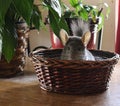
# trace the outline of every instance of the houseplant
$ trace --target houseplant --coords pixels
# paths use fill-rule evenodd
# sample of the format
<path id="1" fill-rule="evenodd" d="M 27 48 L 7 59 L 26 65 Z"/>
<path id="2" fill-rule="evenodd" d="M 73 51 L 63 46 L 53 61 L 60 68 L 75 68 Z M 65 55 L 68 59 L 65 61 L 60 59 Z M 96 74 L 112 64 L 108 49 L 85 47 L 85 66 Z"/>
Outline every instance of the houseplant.
<path id="1" fill-rule="evenodd" d="M 71 12 L 70 11 L 66 11 L 65 5 L 62 4 L 64 3 L 60 0 L 41 0 L 39 1 L 39 5 L 34 4 L 34 0 L 0 0 L 0 54 L 10 65 L 10 63 L 14 57 L 18 43 L 18 36 L 15 35 L 17 34 L 16 27 L 16 23 L 24 23 L 24 22 L 27 23 L 29 29 L 32 25 L 33 26 L 37 29 L 40 29 L 41 25 L 44 24 L 44 20 L 42 20 L 41 7 L 39 10 L 39 6 L 42 7 L 47 8 L 49 21 L 50 26 L 55 35 L 59 37 L 59 33 L 60 29 L 65 29 L 69 34 L 69 28 L 65 19 L 67 17 L 72 15 L 68 14 L 70 15 L 67 14 Z M 76 9 L 75 3 L 82 3 L 82 1 L 76 0 L 70 0 L 70 2 Z"/>
<path id="2" fill-rule="evenodd" d="M 74 18 L 81 18 L 85 21 L 88 21 L 90 24 L 90 29 L 93 36 L 91 37 L 97 36 L 96 35 L 98 31 L 100 31 L 104 24 L 104 19 L 106 16 L 107 18 L 110 12 L 110 9 L 107 3 L 99 3 L 99 5 L 95 6 L 94 5 L 86 4 L 82 1 L 84 0 L 69 0 L 69 2 L 72 7 L 72 9 L 71 9 L 66 5 L 62 2 L 61 4 L 62 4 L 63 17 L 67 19 L 68 23 L 69 24 L 73 17 Z M 95 42 L 94 41 L 92 37 L 91 39 L 91 40 L 88 46 L 90 45 L 91 47 L 89 48 L 95 48 L 91 46 L 93 46 L 93 43 L 92 45 L 90 44 Z M 103 14 L 104 5 L 107 9 L 106 10 L 106 14 Z M 55 42 L 53 41 L 54 46 L 55 44 L 56 40 Z M 59 40 L 56 37 L 57 41 Z M 69 28 L 70 30 L 70 27 L 68 24 Z M 71 29 L 70 32 L 71 34 Z M 56 47 L 55 45 L 54 47 Z"/>
<path id="3" fill-rule="evenodd" d="M 0 77 L 10 77 L 16 74 L 21 73 L 23 72 L 23 68 L 25 64 L 25 59 L 26 43 L 26 35 L 28 30 L 27 25 L 27 23 L 29 27 L 31 22 L 32 23 L 34 24 L 36 28 L 39 28 L 39 23 L 40 22 L 36 23 L 31 19 L 35 18 L 39 18 L 40 20 L 40 14 L 36 8 L 34 7 L 37 7 L 33 4 L 33 0 L 12 0 L 6 1 L 8 0 L 0 0 L 0 43 L 1 41 L 0 50 L 1 55 L 0 66 Z"/>
<path id="4" fill-rule="evenodd" d="M 1 61 L 0 61 L 1 66 L 3 66 L 3 69 L 0 69 L 0 73 L 1 71 L 3 75 L 5 72 L 7 77 L 8 76 L 18 72 L 13 72 L 13 70 L 15 70 L 13 66 L 11 69 L 10 68 L 11 66 L 7 69 L 8 71 L 11 70 L 10 73 L 10 75 L 9 74 L 7 75 L 7 73 L 4 69 L 5 66 L 6 68 L 6 65 L 10 65 L 13 63 L 11 63 L 17 51 L 17 46 L 19 45 L 18 38 L 17 34 L 20 33 L 20 35 L 23 34 L 21 38 L 19 39 L 22 39 L 22 37 L 25 37 L 26 31 L 26 29 L 31 27 L 32 26 L 39 30 L 41 26 L 43 23 L 41 12 L 39 8 L 39 6 L 46 7 L 48 10 L 48 15 L 50 20 L 50 24 L 52 29 L 57 36 L 61 28 L 68 30 L 67 28 L 67 24 L 64 23 L 65 20 L 61 17 L 61 13 L 62 13 L 60 4 L 59 0 L 53 0 L 55 1 L 49 0 L 42 0 L 40 1 L 40 5 L 36 5 L 34 4 L 34 0 L 0 0 L 0 49 Z M 24 29 L 19 29 L 19 31 L 17 30 L 16 25 L 21 27 L 21 23 L 27 23 L 27 27 L 26 25 L 22 27 Z M 15 64 L 19 67 L 19 65 L 20 64 L 14 63 Z M 3 63 L 4 60 L 5 62 L 5 64 L 1 64 Z M 24 46 L 20 46 L 21 49 Z M 59 27 L 54 27 L 57 25 Z M 0 77 L 4 77 L 5 76 L 2 76 Z M 20 24 L 20 25 L 18 24 L 19 22 Z M 16 62 L 16 61 L 17 60 L 13 61 Z M 22 69 L 18 70 L 21 71 L 21 70 Z M 53 21 L 54 18 L 54 23 Z M 24 49 L 23 51 L 25 51 Z M 19 57 L 18 55 L 17 57 Z M 23 62 L 22 63 L 23 65 Z"/>

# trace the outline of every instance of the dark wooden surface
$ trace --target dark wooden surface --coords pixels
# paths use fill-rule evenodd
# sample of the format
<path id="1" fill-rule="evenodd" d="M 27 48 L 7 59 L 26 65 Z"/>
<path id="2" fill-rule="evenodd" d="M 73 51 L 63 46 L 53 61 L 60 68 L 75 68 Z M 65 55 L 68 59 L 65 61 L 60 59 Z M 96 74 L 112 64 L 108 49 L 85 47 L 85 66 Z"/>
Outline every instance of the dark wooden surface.
<path id="1" fill-rule="evenodd" d="M 109 85 L 109 89 L 101 94 L 93 95 L 71 95 L 60 94 L 52 93 L 47 92 L 40 89 L 38 80 L 34 71 L 32 63 L 27 60 L 27 62 L 25 70 L 25 74 L 22 76 L 6 79 L 0 79 L 0 106 L 120 106 L 120 60 L 119 62 L 116 66 L 112 74 L 111 79 Z"/>

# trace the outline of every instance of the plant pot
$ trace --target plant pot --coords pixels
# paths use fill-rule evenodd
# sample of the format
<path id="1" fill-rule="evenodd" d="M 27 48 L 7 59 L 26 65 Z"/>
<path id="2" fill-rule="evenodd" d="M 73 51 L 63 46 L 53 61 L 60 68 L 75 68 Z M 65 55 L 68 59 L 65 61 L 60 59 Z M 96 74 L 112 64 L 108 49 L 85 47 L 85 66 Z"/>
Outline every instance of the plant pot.
<path id="1" fill-rule="evenodd" d="M 27 27 L 25 23 L 18 23 L 17 26 L 16 30 L 18 37 L 17 42 L 18 40 L 18 44 L 16 49 L 15 54 L 13 58 L 9 63 L 5 60 L 4 56 L 1 57 L 0 64 L 0 78 L 5 78 L 12 77 L 18 75 L 20 75 L 24 73 L 23 71 L 25 64 L 26 53 L 27 43 L 27 36 L 28 32 Z"/>
<path id="2" fill-rule="evenodd" d="M 98 25 L 96 24 L 91 24 L 90 29 L 91 33 L 91 37 L 89 42 L 87 46 L 88 49 L 95 49 L 96 47 L 97 35 L 97 29 Z"/>
<path id="3" fill-rule="evenodd" d="M 60 40 L 54 33 L 51 29 L 50 27 L 50 32 L 51 40 L 52 48 L 63 48 L 64 47 Z"/>
<path id="4" fill-rule="evenodd" d="M 91 37 L 89 42 L 87 46 L 88 49 L 95 49 L 96 47 L 97 36 L 98 30 L 98 24 L 100 20 L 99 17 L 98 17 L 96 21 L 97 22 L 93 22 L 90 18 L 89 20 L 90 26 Z"/>
<path id="5" fill-rule="evenodd" d="M 89 42 L 87 46 L 88 49 L 95 49 L 96 47 L 97 34 L 97 30 L 98 26 L 97 24 L 99 20 L 95 23 L 92 21 L 90 21 L 90 27 L 91 37 Z M 52 48 L 63 48 L 63 46 L 61 42 L 57 36 L 53 33 L 51 29 L 50 30 L 50 34 L 51 38 Z M 71 37 L 73 35 L 72 32 L 70 24 L 72 19 L 73 18 L 66 18 L 66 21 L 68 25 Z"/>

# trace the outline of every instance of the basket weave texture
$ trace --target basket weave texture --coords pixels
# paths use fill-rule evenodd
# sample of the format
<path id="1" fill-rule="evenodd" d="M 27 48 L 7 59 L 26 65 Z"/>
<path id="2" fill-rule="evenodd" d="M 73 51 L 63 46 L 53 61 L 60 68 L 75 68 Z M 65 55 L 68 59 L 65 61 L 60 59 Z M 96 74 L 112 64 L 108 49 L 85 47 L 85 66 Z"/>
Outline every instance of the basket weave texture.
<path id="1" fill-rule="evenodd" d="M 20 28 L 16 29 L 17 35 L 18 36 L 17 40 L 18 44 L 15 51 L 15 54 L 12 60 L 8 63 L 4 57 L 4 56 L 1 57 L 0 64 L 0 78 L 5 78 L 12 77 L 18 75 L 23 74 L 23 70 L 25 65 L 26 57 L 27 42 L 28 30 L 29 29 L 23 29 L 25 28 L 24 25 L 24 23 L 22 27 L 24 28 Z"/>
<path id="2" fill-rule="evenodd" d="M 60 56 L 62 51 L 62 49 L 52 49 L 50 50 L 43 50 L 35 51 L 30 55 L 34 64 L 35 69 L 37 74 L 38 80 L 39 78 L 40 86 L 41 88 L 50 92 L 62 93 L 71 94 L 92 94 L 99 93 L 105 91 L 108 87 L 108 83 L 110 79 L 111 73 L 115 65 L 118 62 L 119 56 L 120 55 L 112 53 L 103 51 L 91 50 L 92 54 L 95 56 L 96 60 L 97 61 L 89 61 L 71 60 L 60 60 Z"/>

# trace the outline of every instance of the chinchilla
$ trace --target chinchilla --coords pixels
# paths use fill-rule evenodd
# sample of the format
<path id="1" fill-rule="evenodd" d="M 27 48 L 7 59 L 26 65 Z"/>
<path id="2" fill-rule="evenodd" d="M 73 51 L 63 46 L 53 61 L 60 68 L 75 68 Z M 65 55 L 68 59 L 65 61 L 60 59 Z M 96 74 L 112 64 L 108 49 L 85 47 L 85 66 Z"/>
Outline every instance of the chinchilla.
<path id="1" fill-rule="evenodd" d="M 64 48 L 61 55 L 61 59 L 64 60 L 89 60 L 94 61 L 95 59 L 91 52 L 86 48 L 87 45 L 90 39 L 91 35 L 90 31 L 87 29 L 86 28 L 86 32 L 77 33 L 80 31 L 83 31 L 85 27 L 83 26 L 80 27 L 80 24 L 78 29 L 77 27 L 74 31 L 74 34 L 77 34 L 73 36 L 68 36 L 67 32 L 65 30 L 61 29 L 60 33 L 60 37 L 62 42 L 64 46 Z M 77 29 L 79 30 L 76 30 Z M 84 35 L 81 35 L 82 34 Z"/>

